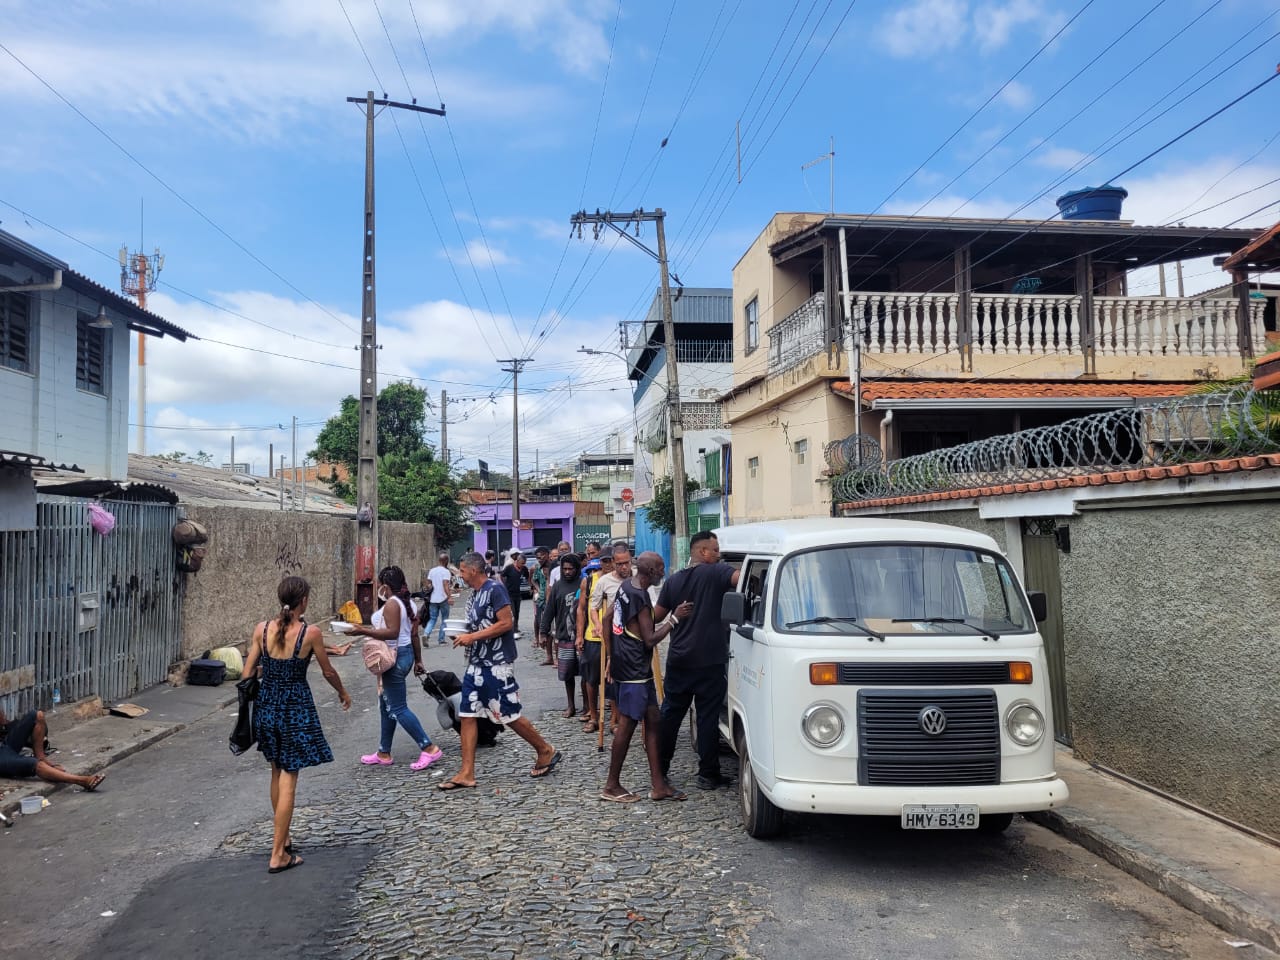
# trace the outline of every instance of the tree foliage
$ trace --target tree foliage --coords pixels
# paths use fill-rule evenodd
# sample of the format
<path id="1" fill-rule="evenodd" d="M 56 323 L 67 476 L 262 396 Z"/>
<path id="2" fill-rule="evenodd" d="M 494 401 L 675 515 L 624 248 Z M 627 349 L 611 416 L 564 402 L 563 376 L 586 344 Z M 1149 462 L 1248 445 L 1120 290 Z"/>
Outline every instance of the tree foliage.
<path id="1" fill-rule="evenodd" d="M 672 477 L 666 476 L 658 479 L 655 484 L 651 500 L 645 507 L 648 519 L 651 525 L 669 535 L 674 534 L 675 528 L 674 493 L 674 485 Z M 690 477 L 686 477 L 686 496 L 699 489 L 700 485 L 698 481 Z"/>
<path id="2" fill-rule="evenodd" d="M 459 488 L 447 465 L 436 458 L 435 451 L 424 439 L 426 420 L 426 391 L 402 382 L 389 384 L 378 395 L 378 475 L 379 515 L 381 519 L 433 524 L 438 544 L 446 545 L 463 537 L 468 526 L 467 514 L 459 501 Z M 352 395 L 343 398 L 338 414 L 328 420 L 317 437 L 316 445 L 309 455 L 318 461 L 346 465 L 352 478 L 345 482 L 333 477 L 328 480 L 335 494 L 350 503 L 355 503 L 359 428 L 359 401 Z"/>

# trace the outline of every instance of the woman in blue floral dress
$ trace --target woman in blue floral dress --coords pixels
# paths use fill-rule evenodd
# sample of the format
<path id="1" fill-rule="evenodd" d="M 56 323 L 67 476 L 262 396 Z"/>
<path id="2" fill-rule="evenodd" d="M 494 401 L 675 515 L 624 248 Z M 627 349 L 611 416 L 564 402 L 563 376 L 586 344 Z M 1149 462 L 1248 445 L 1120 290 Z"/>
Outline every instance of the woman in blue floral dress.
<path id="1" fill-rule="evenodd" d="M 316 658 L 323 676 L 338 694 L 343 711 L 349 709 L 351 701 L 338 674 L 328 660 L 321 631 L 303 620 L 309 597 L 309 585 L 303 577 L 284 577 L 277 589 L 281 607 L 277 620 L 260 623 L 255 629 L 243 675 L 250 676 L 261 666 L 260 687 L 254 713 L 254 727 L 259 749 L 272 765 L 270 794 L 274 818 L 273 844 L 268 873 L 275 874 L 302 864 L 303 859 L 293 853 L 290 832 L 299 770 L 334 760 L 322 730 L 306 674 L 312 655 Z"/>

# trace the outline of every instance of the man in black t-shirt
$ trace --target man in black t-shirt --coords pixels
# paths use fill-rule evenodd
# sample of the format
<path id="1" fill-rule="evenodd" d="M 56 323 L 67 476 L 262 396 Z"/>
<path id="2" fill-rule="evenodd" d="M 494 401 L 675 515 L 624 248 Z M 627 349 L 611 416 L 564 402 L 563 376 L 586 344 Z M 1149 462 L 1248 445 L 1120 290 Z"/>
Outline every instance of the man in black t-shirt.
<path id="1" fill-rule="evenodd" d="M 682 602 L 692 602 L 692 616 L 681 617 L 670 643 L 666 661 L 665 696 L 661 709 L 660 756 L 663 776 L 667 778 L 679 731 L 691 704 L 696 705 L 698 766 L 697 786 L 708 791 L 733 782 L 720 772 L 718 720 L 727 696 L 728 631 L 720 621 L 721 599 L 738 585 L 739 570 L 721 561 L 718 540 L 711 531 L 701 531 L 690 538 L 692 565 L 673 574 L 663 586 L 652 616 L 660 622 Z"/>
<path id="2" fill-rule="evenodd" d="M 692 605 L 684 603 L 661 623 L 655 625 L 647 587 L 663 578 L 664 562 L 658 554 L 646 551 L 636 559 L 636 574 L 619 585 L 613 607 L 612 625 L 606 641 L 610 644 L 608 679 L 617 684 L 618 724 L 614 733 L 607 781 L 600 796 L 602 800 L 624 803 L 634 803 L 641 798 L 621 785 L 620 775 L 637 722 L 644 720 L 644 741 L 651 774 L 650 800 L 686 800 L 687 796 L 668 785 L 660 766 L 658 739 L 660 718 L 652 666 L 652 650 L 679 623 L 678 616 L 692 613 Z"/>

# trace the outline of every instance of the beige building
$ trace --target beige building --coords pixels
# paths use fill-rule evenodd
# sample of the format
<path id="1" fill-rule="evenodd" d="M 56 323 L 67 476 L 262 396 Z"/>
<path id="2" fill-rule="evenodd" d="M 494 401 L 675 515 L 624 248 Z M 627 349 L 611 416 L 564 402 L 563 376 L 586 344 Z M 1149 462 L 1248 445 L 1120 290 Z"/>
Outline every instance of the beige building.
<path id="1" fill-rule="evenodd" d="M 1027 221 L 792 213 L 775 215 L 737 263 L 733 273 L 733 387 L 723 398 L 723 417 L 731 432 L 729 516 L 733 522 L 832 514 L 829 474 L 900 457 L 1187 392 L 1200 382 L 1240 375 L 1264 344 L 1263 307 L 1239 284 L 1228 292 L 1182 297 L 1130 297 L 1128 271 L 1181 259 L 1230 254 L 1248 244 L 1256 229 L 1139 226 L 1127 221 Z"/>

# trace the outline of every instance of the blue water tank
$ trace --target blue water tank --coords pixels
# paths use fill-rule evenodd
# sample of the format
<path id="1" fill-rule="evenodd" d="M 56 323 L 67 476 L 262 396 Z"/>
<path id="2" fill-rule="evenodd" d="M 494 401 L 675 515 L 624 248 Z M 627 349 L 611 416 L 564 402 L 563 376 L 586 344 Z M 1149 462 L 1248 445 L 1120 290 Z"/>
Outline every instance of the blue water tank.
<path id="1" fill-rule="evenodd" d="M 1059 197 L 1056 202 L 1063 220 L 1120 220 L 1122 205 L 1128 194 L 1124 188 L 1108 184 L 1098 187 L 1088 187 L 1067 193 Z"/>

